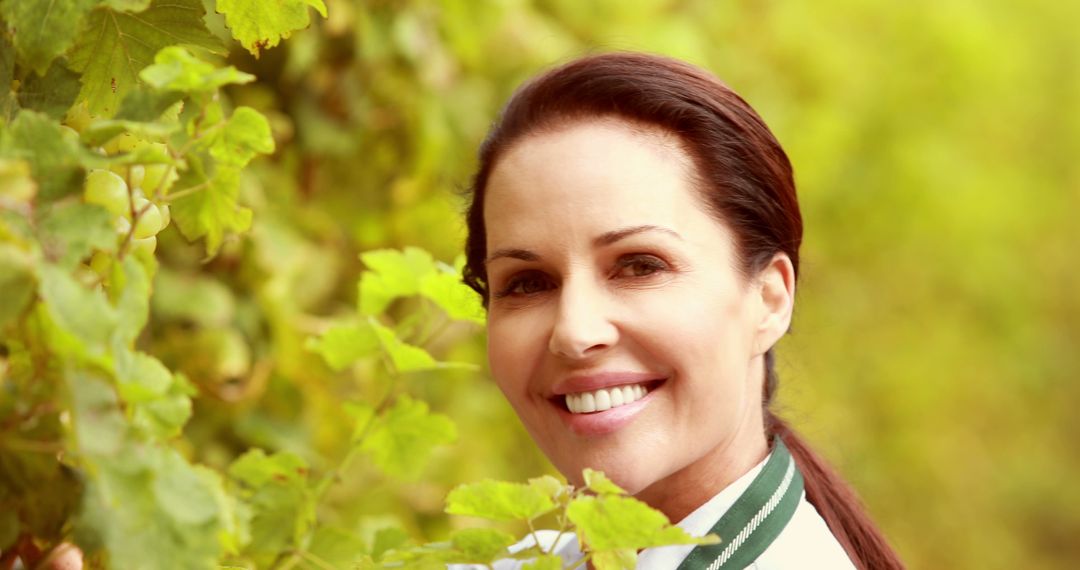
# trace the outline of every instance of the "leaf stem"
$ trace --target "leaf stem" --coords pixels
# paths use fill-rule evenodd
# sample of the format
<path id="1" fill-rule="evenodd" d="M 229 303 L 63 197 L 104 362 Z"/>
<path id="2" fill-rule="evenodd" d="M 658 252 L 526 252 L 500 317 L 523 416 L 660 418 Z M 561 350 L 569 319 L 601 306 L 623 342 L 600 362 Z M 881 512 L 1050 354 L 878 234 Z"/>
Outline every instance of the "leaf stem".
<path id="1" fill-rule="evenodd" d="M 175 192 L 170 193 L 162 198 L 162 201 L 167 202 L 172 202 L 205 189 L 209 187 L 211 181 L 207 180 L 203 182 Z"/>

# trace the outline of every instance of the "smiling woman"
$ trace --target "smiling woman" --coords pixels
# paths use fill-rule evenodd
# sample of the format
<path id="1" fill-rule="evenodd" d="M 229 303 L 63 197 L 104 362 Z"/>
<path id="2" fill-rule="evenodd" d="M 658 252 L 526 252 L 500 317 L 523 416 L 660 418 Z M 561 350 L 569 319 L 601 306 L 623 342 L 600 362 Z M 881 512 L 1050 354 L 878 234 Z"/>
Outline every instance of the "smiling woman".
<path id="1" fill-rule="evenodd" d="M 722 527 L 731 539 L 719 545 L 645 550 L 637 561 L 642 568 L 900 568 L 900 563 L 847 486 L 768 407 L 777 386 L 771 347 L 788 331 L 793 307 L 802 227 L 789 160 L 760 118 L 741 98 L 708 73 L 681 62 L 644 54 L 616 53 L 583 58 L 539 76 L 515 93 L 482 147 L 468 219 L 466 282 L 482 295 L 488 309 L 489 357 L 493 377 L 536 442 L 562 473 L 577 485 L 584 467 L 602 470 L 621 486 L 697 536 Z M 576 544 L 571 540 L 557 550 L 568 561 L 575 560 Z"/>

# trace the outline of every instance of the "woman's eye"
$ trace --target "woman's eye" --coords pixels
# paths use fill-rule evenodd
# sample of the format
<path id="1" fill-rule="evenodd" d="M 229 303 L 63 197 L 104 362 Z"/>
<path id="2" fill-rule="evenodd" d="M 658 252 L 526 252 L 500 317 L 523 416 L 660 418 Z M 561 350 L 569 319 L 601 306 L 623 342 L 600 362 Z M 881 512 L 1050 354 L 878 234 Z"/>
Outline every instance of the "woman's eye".
<path id="1" fill-rule="evenodd" d="M 526 273 L 512 278 L 500 292 L 496 294 L 496 298 L 500 298 L 508 296 L 524 296 L 536 294 L 550 288 L 550 284 L 549 280 L 545 275 L 538 273 Z"/>
<path id="2" fill-rule="evenodd" d="M 654 256 L 638 254 L 620 258 L 617 263 L 616 272 L 616 277 L 643 277 L 651 275 L 657 272 L 666 270 L 668 266 L 665 262 Z"/>

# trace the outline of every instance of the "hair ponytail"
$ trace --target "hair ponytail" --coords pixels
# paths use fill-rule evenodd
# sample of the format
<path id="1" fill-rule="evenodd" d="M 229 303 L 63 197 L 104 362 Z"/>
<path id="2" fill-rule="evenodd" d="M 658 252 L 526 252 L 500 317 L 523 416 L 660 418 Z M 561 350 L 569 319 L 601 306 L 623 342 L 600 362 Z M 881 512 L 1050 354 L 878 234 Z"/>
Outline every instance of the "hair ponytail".
<path id="1" fill-rule="evenodd" d="M 791 453 L 803 476 L 806 496 L 809 503 L 813 505 L 856 567 L 862 570 L 880 570 L 903 569 L 903 564 L 867 514 L 865 508 L 850 485 L 781 418 L 773 414 L 768 406 L 779 381 L 775 371 L 773 350 L 766 352 L 766 374 L 764 408 L 765 427 L 767 436 L 779 435 Z"/>

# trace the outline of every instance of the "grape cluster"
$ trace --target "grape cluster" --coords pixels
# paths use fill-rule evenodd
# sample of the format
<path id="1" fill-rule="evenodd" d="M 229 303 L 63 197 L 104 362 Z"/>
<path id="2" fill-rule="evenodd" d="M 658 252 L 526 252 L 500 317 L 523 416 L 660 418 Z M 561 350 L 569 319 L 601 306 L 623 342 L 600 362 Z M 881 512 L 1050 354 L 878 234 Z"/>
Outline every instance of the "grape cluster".
<path id="1" fill-rule="evenodd" d="M 170 223 L 169 205 L 162 203 L 156 203 L 147 197 L 160 196 L 176 177 L 174 170 L 167 164 L 144 164 L 116 165 L 106 169 L 91 170 L 86 177 L 84 187 L 84 200 L 88 203 L 100 205 L 114 216 L 114 226 L 121 240 L 131 239 L 131 249 L 151 254 L 155 251 L 157 242 L 156 235 Z M 102 149 L 110 155 L 134 152 L 147 146 L 163 155 L 167 150 L 164 144 L 144 141 L 130 134 L 123 134 L 110 141 Z"/>

